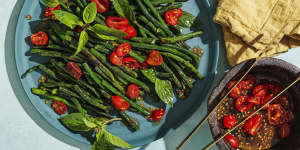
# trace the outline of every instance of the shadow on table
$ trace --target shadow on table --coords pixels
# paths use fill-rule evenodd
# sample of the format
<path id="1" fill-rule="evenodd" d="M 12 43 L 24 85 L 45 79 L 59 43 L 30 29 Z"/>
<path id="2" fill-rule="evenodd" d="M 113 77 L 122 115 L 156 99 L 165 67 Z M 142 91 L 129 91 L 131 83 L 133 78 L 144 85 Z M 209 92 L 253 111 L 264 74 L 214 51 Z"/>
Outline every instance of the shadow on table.
<path id="1" fill-rule="evenodd" d="M 34 107 L 31 103 L 26 94 L 21 84 L 20 78 L 17 71 L 14 51 L 15 31 L 19 15 L 20 12 L 24 2 L 24 0 L 18 0 L 14 8 L 10 17 L 7 29 L 5 40 L 5 57 L 6 67 L 10 83 L 13 88 L 13 90 L 20 103 L 26 112 L 36 124 L 49 134 L 52 136 L 65 143 L 81 149 L 82 150 L 89 150 L 91 149 L 89 145 L 81 143 L 75 140 L 60 132 L 48 123 Z"/>

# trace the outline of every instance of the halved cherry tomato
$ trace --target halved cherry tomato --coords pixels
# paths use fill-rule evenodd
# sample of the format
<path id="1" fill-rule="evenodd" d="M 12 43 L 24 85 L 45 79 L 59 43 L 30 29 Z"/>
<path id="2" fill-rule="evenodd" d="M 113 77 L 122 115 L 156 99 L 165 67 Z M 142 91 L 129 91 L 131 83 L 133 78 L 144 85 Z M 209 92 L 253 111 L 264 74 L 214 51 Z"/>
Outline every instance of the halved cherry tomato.
<path id="1" fill-rule="evenodd" d="M 134 100 L 135 99 L 138 97 L 139 97 L 139 87 L 135 84 L 130 84 L 127 88 L 126 92 L 126 96 L 130 97 L 129 98 Z"/>
<path id="2" fill-rule="evenodd" d="M 282 124 L 286 122 L 287 122 L 288 118 L 287 119 L 287 114 L 284 108 L 279 104 L 273 104 L 269 106 L 268 111 L 268 120 L 269 124 L 274 125 L 274 126 Z"/>
<path id="3" fill-rule="evenodd" d="M 106 24 L 108 27 L 113 28 L 118 30 L 125 27 L 129 25 L 129 23 L 128 19 L 121 17 L 115 17 L 109 16 L 106 20 Z"/>
<path id="4" fill-rule="evenodd" d="M 43 46 L 47 45 L 48 41 L 48 37 L 47 33 L 46 33 L 42 31 L 35 33 L 30 36 L 31 43 L 34 45 L 39 46 Z"/>
<path id="5" fill-rule="evenodd" d="M 274 94 L 271 93 L 269 94 L 265 97 L 261 99 L 261 103 L 262 105 L 266 103 L 270 100 L 271 100 L 274 95 Z M 264 110 L 268 109 L 268 108 L 270 104 L 266 105 L 263 109 Z"/>
<path id="6" fill-rule="evenodd" d="M 165 113 L 165 110 L 163 109 L 160 109 L 153 111 L 150 117 L 151 120 L 154 121 L 160 121 L 163 117 Z"/>
<path id="7" fill-rule="evenodd" d="M 110 62 L 115 65 L 119 66 L 123 64 L 122 63 L 123 57 L 118 57 L 115 51 L 111 53 L 110 56 Z"/>
<path id="8" fill-rule="evenodd" d="M 141 63 L 140 66 L 141 69 L 148 69 L 149 67 L 149 66 L 146 61 L 145 61 Z"/>
<path id="9" fill-rule="evenodd" d="M 255 81 L 255 77 L 252 75 L 247 75 L 240 83 L 240 88 L 243 89 L 249 90 L 252 89 L 253 85 L 254 87 Z"/>
<path id="10" fill-rule="evenodd" d="M 282 87 L 282 86 L 277 82 L 274 81 L 270 83 L 268 87 L 270 92 L 270 93 L 275 94 L 279 93 L 281 91 Z"/>
<path id="11" fill-rule="evenodd" d="M 169 10 L 170 11 L 173 13 L 174 13 L 175 16 L 179 18 L 178 19 L 182 16 L 183 12 L 184 11 L 180 8 L 175 9 Z"/>
<path id="12" fill-rule="evenodd" d="M 112 103 L 115 108 L 119 110 L 125 111 L 129 108 L 130 104 L 130 103 L 121 98 L 118 94 L 117 96 L 112 96 Z"/>
<path id="13" fill-rule="evenodd" d="M 54 7 L 56 8 L 46 7 L 44 14 L 45 17 L 48 18 L 55 19 L 53 11 L 56 10 L 60 10 L 61 8 L 61 7 L 59 4 L 58 6 Z"/>
<path id="14" fill-rule="evenodd" d="M 224 116 L 223 121 L 223 125 L 227 128 L 232 128 L 237 122 L 235 116 L 233 114 L 229 114 L 229 115 Z"/>
<path id="15" fill-rule="evenodd" d="M 288 123 L 284 123 L 286 124 L 281 125 L 278 131 L 278 136 L 281 138 L 285 138 L 289 136 L 290 134 L 290 129 L 291 131 L 290 127 L 291 128 L 289 124 Z"/>
<path id="16" fill-rule="evenodd" d="M 63 103 L 59 101 L 54 101 L 52 104 L 52 108 L 57 114 L 61 115 L 66 113 L 67 111 L 67 106 Z"/>
<path id="17" fill-rule="evenodd" d="M 225 138 L 225 139 L 232 147 L 237 148 L 239 147 L 239 143 L 237 139 L 232 135 L 230 133 L 226 135 Z"/>
<path id="18" fill-rule="evenodd" d="M 161 65 L 163 62 L 163 58 L 159 51 L 155 50 L 151 50 L 151 51 L 146 61 L 149 65 L 156 66 Z"/>
<path id="19" fill-rule="evenodd" d="M 130 69 L 130 70 L 134 70 L 138 68 L 139 68 L 139 64 L 137 60 L 131 57 L 125 57 L 127 58 L 123 58 L 122 63 L 124 67 Z"/>
<path id="20" fill-rule="evenodd" d="M 127 55 L 131 50 L 131 45 L 127 43 L 123 43 L 119 45 L 116 51 L 117 56 L 122 57 Z"/>
<path id="21" fill-rule="evenodd" d="M 82 71 L 81 70 L 76 63 L 72 62 L 68 62 L 66 68 L 69 74 L 73 77 L 78 80 L 82 75 Z"/>
<path id="22" fill-rule="evenodd" d="M 260 84 L 256 86 L 255 86 L 252 92 L 253 96 L 257 97 L 264 98 L 268 92 L 268 85 L 266 84 Z"/>
<path id="23" fill-rule="evenodd" d="M 166 12 L 164 16 L 165 16 L 165 19 L 168 24 L 172 26 L 174 26 L 178 24 L 179 17 L 178 19 L 177 15 L 178 14 L 176 14 L 171 10 L 170 10 Z"/>
<path id="24" fill-rule="evenodd" d="M 243 112 L 245 112 L 251 109 L 253 105 L 252 103 L 247 102 L 247 100 L 249 96 L 240 96 L 235 102 L 235 107 L 238 111 Z"/>
<path id="25" fill-rule="evenodd" d="M 136 31 L 134 27 L 130 25 L 126 26 L 125 28 L 121 28 L 120 30 L 128 34 L 127 35 L 127 36 L 124 37 L 124 39 L 129 39 L 136 36 Z"/>
<path id="26" fill-rule="evenodd" d="M 108 0 L 90 0 L 90 2 L 95 2 L 97 7 L 97 11 L 98 13 L 102 13 L 107 12 L 110 6 L 110 5 Z"/>
<path id="27" fill-rule="evenodd" d="M 241 95 L 241 91 L 240 84 L 239 84 L 231 91 L 229 96 L 233 98 L 237 98 Z M 230 90 L 232 88 L 236 81 L 230 81 L 228 85 L 228 88 L 226 89 Z"/>
<path id="28" fill-rule="evenodd" d="M 250 135 L 255 136 L 260 129 L 261 127 L 262 120 L 262 116 L 260 115 L 256 115 L 246 121 L 245 126 L 244 124 L 243 130 L 247 132 Z"/>
<path id="29" fill-rule="evenodd" d="M 250 96 L 247 98 L 247 102 L 250 103 L 251 103 L 255 105 L 260 105 L 260 101 L 261 101 L 259 97 Z"/>

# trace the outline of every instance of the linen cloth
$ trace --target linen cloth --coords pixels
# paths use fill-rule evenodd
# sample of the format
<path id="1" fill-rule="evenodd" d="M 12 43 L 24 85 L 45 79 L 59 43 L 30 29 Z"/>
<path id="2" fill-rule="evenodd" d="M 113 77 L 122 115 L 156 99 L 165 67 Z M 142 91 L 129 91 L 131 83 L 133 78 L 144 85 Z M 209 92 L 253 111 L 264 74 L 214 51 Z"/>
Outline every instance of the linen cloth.
<path id="1" fill-rule="evenodd" d="M 287 51 L 292 48 L 300 46 L 300 0 L 220 0 L 218 6 L 217 11 L 214 17 L 214 21 L 222 26 L 224 34 L 224 38 L 227 51 L 227 56 L 229 64 L 233 66 L 245 60 L 261 56 L 264 57 L 271 57 Z"/>

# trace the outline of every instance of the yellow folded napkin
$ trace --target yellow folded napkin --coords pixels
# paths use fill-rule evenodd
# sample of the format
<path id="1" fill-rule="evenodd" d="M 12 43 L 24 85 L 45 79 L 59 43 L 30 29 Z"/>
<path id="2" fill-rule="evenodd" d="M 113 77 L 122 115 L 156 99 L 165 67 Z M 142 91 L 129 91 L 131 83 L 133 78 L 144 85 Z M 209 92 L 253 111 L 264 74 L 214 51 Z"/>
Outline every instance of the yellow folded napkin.
<path id="1" fill-rule="evenodd" d="M 222 26 L 227 52 L 228 60 L 231 66 L 233 66 L 245 60 L 261 56 L 265 56 L 270 57 L 285 52 L 289 49 L 295 47 L 300 46 L 300 0 L 220 0 L 218 6 L 217 11 L 214 17 L 214 21 Z"/>

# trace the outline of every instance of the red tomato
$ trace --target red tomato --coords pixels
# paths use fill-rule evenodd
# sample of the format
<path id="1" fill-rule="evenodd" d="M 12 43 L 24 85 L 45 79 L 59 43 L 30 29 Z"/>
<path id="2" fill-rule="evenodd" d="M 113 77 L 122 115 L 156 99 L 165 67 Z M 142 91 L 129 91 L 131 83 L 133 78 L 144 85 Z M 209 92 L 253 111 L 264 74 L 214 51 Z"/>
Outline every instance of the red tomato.
<path id="1" fill-rule="evenodd" d="M 52 108 L 57 114 L 61 115 L 66 113 L 67 111 L 67 106 L 63 103 L 59 101 L 54 101 L 52 104 Z"/>
<path id="2" fill-rule="evenodd" d="M 129 25 L 129 23 L 128 19 L 121 17 L 115 17 L 109 16 L 106 20 L 106 24 L 108 27 L 113 28 L 118 30 L 125 27 Z"/>
<path id="3" fill-rule="evenodd" d="M 260 129 L 261 127 L 262 120 L 262 116 L 260 115 L 256 115 L 246 121 L 245 126 L 244 124 L 243 130 L 247 132 L 250 135 L 255 136 Z"/>
<path id="4" fill-rule="evenodd" d="M 282 86 L 277 82 L 273 81 L 273 82 L 269 84 L 268 88 L 269 88 L 270 93 L 275 94 L 279 93 L 282 89 Z"/>
<path id="5" fill-rule="evenodd" d="M 252 89 L 252 88 L 255 83 L 255 77 L 252 75 L 247 75 L 240 83 L 240 88 L 243 89 L 249 90 Z"/>
<path id="6" fill-rule="evenodd" d="M 107 12 L 110 6 L 110 5 L 108 0 L 90 0 L 90 2 L 95 2 L 97 7 L 97 11 L 98 13 L 102 13 Z"/>
<path id="7" fill-rule="evenodd" d="M 46 7 L 44 14 L 45 17 L 48 18 L 54 19 L 55 18 L 54 15 L 53 11 L 56 10 L 60 10 L 61 8 L 61 7 L 59 4 L 58 6 L 54 7 L 56 8 Z"/>
<path id="8" fill-rule="evenodd" d="M 141 63 L 140 68 L 143 69 L 148 69 L 149 67 L 149 66 L 146 61 L 145 61 Z"/>
<path id="9" fill-rule="evenodd" d="M 289 124 L 285 123 L 286 124 L 281 125 L 278 131 L 278 136 L 281 138 L 285 138 L 289 136 L 290 134 L 290 129 L 291 131 L 290 127 L 291 128 Z"/>
<path id="10" fill-rule="evenodd" d="M 227 128 L 232 128 L 237 122 L 235 116 L 232 114 L 228 114 L 230 115 L 224 116 L 223 121 L 223 125 Z"/>
<path id="11" fill-rule="evenodd" d="M 115 108 L 119 110 L 126 111 L 129 107 L 130 105 L 131 104 L 123 99 L 118 95 L 119 96 L 112 96 L 112 103 Z"/>
<path id="12" fill-rule="evenodd" d="M 264 98 L 266 95 L 268 91 L 268 85 L 266 84 L 260 84 L 255 87 L 254 88 L 252 92 L 252 94 L 256 97 Z"/>
<path id="13" fill-rule="evenodd" d="M 179 18 L 177 17 L 177 13 L 176 15 L 172 10 L 170 10 L 166 12 L 164 16 L 165 16 L 165 19 L 168 24 L 172 26 L 173 26 L 177 25 Z"/>
<path id="14" fill-rule="evenodd" d="M 284 108 L 279 104 L 273 104 L 269 106 L 268 111 L 268 120 L 269 124 L 274 125 L 274 126 L 282 124 L 288 121 L 287 114 Z"/>
<path id="15" fill-rule="evenodd" d="M 237 148 L 239 147 L 239 143 L 237 139 L 232 135 L 230 133 L 226 135 L 225 138 L 225 139 L 232 147 Z"/>
<path id="16" fill-rule="evenodd" d="M 250 110 L 253 105 L 252 103 L 248 103 L 247 100 L 249 96 L 240 96 L 235 102 L 235 107 L 238 111 L 242 112 L 242 113 L 247 111 Z"/>
<path id="17" fill-rule="evenodd" d="M 182 15 L 183 14 L 183 10 L 181 8 L 177 8 L 177 9 L 168 10 L 171 11 L 173 13 L 174 13 L 175 16 L 179 19 Z"/>
<path id="18" fill-rule="evenodd" d="M 134 70 L 139 68 L 139 64 L 136 59 L 135 59 L 131 57 L 127 57 L 123 59 L 122 62 L 123 66 L 126 68 L 131 69 L 129 70 Z"/>
<path id="19" fill-rule="evenodd" d="M 153 111 L 150 117 L 151 120 L 154 121 L 160 121 L 163 117 L 165 113 L 165 110 L 163 109 L 160 109 Z"/>
<path id="20" fill-rule="evenodd" d="M 78 80 L 82 75 L 82 71 L 81 70 L 76 63 L 72 62 L 68 62 L 66 68 L 69 74 L 73 77 Z"/>
<path id="21" fill-rule="evenodd" d="M 125 28 L 121 28 L 120 30 L 128 34 L 127 35 L 127 36 L 124 37 L 124 39 L 129 39 L 136 36 L 136 31 L 134 27 L 130 25 L 126 26 Z"/>
<path id="22" fill-rule="evenodd" d="M 241 92 L 240 84 L 239 84 L 230 92 L 229 96 L 233 98 L 238 98 L 240 96 Z M 230 81 L 228 85 L 228 90 L 230 90 L 232 88 L 236 81 Z"/>
<path id="23" fill-rule="evenodd" d="M 46 33 L 42 31 L 35 33 L 30 36 L 31 43 L 34 45 L 39 46 L 43 46 L 47 45 L 48 41 L 48 37 L 47 33 Z"/>
<path id="24" fill-rule="evenodd" d="M 116 51 L 117 56 L 122 57 L 127 55 L 131 50 L 131 45 L 127 43 L 123 43 L 119 45 Z"/>
<path id="25" fill-rule="evenodd" d="M 261 99 L 261 103 L 262 105 L 266 103 L 270 100 L 271 100 L 274 95 L 274 94 L 271 93 L 269 94 L 265 97 Z M 265 110 L 269 107 L 269 104 L 267 105 L 262 109 Z"/>
<path id="26" fill-rule="evenodd" d="M 129 97 L 129 98 L 135 100 L 138 96 L 139 98 L 139 87 L 135 84 L 130 84 L 127 88 L 126 92 L 126 96 Z"/>
<path id="27" fill-rule="evenodd" d="M 250 96 L 247 98 L 247 102 L 250 103 L 251 103 L 255 105 L 260 105 L 260 98 L 258 97 Z"/>
<path id="28" fill-rule="evenodd" d="M 115 65 L 119 66 L 123 64 L 122 63 L 123 57 L 118 57 L 115 51 L 111 53 L 110 56 L 110 62 Z"/>
<path id="29" fill-rule="evenodd" d="M 156 66 L 161 65 L 163 62 L 163 58 L 159 51 L 155 50 L 151 50 L 151 51 L 146 61 L 149 65 Z"/>

